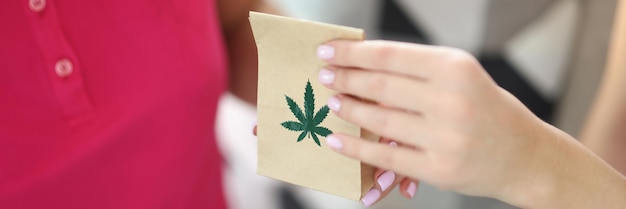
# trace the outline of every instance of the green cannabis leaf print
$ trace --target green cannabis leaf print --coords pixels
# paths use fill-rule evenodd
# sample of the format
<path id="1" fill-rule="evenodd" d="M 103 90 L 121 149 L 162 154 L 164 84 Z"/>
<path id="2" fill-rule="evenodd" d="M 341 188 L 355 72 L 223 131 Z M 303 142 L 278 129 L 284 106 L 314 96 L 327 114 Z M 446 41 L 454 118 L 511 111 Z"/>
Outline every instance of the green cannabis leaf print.
<path id="1" fill-rule="evenodd" d="M 285 95 L 286 101 L 290 110 L 297 120 L 298 121 L 288 121 L 281 123 L 283 127 L 291 131 L 301 132 L 297 139 L 297 142 L 302 141 L 305 137 L 312 138 L 318 146 L 321 146 L 318 135 L 325 137 L 333 133 L 327 127 L 319 126 L 327 116 L 329 112 L 328 106 L 324 105 L 318 112 L 314 114 L 315 108 L 315 100 L 312 86 L 308 80 L 307 82 L 304 95 L 304 114 L 301 109 L 293 99 Z"/>

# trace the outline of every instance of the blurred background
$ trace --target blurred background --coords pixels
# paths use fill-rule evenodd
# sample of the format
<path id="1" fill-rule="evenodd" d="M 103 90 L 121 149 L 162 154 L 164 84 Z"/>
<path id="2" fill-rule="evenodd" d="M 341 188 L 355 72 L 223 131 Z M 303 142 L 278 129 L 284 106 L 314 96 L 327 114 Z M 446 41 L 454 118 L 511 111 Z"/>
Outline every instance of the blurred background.
<path id="1" fill-rule="evenodd" d="M 464 49 L 475 55 L 498 84 L 514 94 L 538 116 L 575 136 L 581 128 L 604 68 L 616 0 L 391 0 L 270 0 L 287 16 L 366 29 L 367 39 L 381 39 L 450 46 Z M 361 204 L 315 191 L 282 183 L 272 179 L 256 175 L 256 138 L 250 133 L 241 131 L 241 124 L 254 125 L 256 114 L 255 107 L 227 93 L 221 100 L 218 119 L 218 135 L 220 147 L 226 162 L 224 172 L 226 193 L 233 209 L 291 209 L 362 208 Z M 439 190 L 423 183 L 419 187 L 415 200 L 406 200 L 396 191 L 372 208 L 502 209 L 514 208 L 503 203 L 489 199 L 464 196 Z"/>

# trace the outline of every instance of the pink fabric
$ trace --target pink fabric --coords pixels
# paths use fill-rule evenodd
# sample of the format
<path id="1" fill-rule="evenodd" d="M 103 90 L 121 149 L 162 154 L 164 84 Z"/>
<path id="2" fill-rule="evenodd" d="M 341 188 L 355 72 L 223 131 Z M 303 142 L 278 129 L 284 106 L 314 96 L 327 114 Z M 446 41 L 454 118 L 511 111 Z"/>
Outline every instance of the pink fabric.
<path id="1" fill-rule="evenodd" d="M 44 0 L 45 6 L 41 9 L 42 0 L 1 0 L 0 8 L 0 208 L 83 208 L 225 208 L 220 177 L 221 159 L 215 145 L 214 122 L 218 97 L 225 89 L 225 60 L 215 2 L 211 0 Z"/>

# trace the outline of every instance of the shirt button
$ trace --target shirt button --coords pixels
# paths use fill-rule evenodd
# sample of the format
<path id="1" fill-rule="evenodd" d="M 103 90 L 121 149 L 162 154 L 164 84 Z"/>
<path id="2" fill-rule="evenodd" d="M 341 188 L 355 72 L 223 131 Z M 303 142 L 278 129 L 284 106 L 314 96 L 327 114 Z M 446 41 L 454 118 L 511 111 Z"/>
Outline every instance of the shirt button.
<path id="1" fill-rule="evenodd" d="M 72 74 L 73 70 L 73 66 L 70 60 L 66 59 L 62 59 L 58 61 L 57 62 L 55 66 L 55 71 L 58 76 L 62 78 L 64 78 Z"/>
<path id="2" fill-rule="evenodd" d="M 29 0 L 29 6 L 32 11 L 36 12 L 40 12 L 45 9 L 46 4 L 46 0 Z"/>

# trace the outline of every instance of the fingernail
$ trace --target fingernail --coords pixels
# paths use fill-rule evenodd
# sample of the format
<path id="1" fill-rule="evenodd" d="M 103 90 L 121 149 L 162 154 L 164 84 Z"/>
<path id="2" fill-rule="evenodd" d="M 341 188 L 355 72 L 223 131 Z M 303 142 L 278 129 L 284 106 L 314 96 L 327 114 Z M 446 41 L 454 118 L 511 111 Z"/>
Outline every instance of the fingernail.
<path id="1" fill-rule="evenodd" d="M 373 188 L 365 194 L 361 200 L 362 204 L 367 207 L 371 206 L 372 205 L 380 198 L 381 194 L 382 193 L 378 190 L 374 188 Z"/>
<path id="2" fill-rule="evenodd" d="M 333 58 L 335 54 L 335 50 L 334 47 L 326 45 L 322 45 L 317 48 L 317 53 L 318 57 L 324 60 L 327 60 Z"/>
<path id="3" fill-rule="evenodd" d="M 399 145 L 394 141 L 392 141 L 388 144 L 393 147 L 397 147 Z"/>
<path id="4" fill-rule="evenodd" d="M 335 75 L 333 71 L 325 69 L 321 69 L 318 75 L 318 80 L 323 84 L 332 84 L 335 78 Z"/>
<path id="5" fill-rule="evenodd" d="M 391 171 L 386 171 L 378 177 L 377 182 L 379 185 L 382 191 L 384 191 L 390 187 L 388 186 L 391 186 L 395 180 L 395 173 Z"/>
<path id="6" fill-rule="evenodd" d="M 340 99 L 335 96 L 328 98 L 328 107 L 332 110 L 336 112 L 338 112 L 340 110 L 341 104 Z"/>
<path id="7" fill-rule="evenodd" d="M 328 146 L 336 150 L 340 150 L 343 146 L 343 144 L 340 139 L 332 135 L 330 135 L 326 137 L 326 142 Z"/>
<path id="8" fill-rule="evenodd" d="M 408 193 L 411 198 L 413 198 L 415 195 L 417 188 L 416 184 L 414 182 L 410 182 L 410 183 L 407 188 L 406 192 Z"/>

